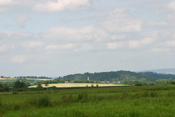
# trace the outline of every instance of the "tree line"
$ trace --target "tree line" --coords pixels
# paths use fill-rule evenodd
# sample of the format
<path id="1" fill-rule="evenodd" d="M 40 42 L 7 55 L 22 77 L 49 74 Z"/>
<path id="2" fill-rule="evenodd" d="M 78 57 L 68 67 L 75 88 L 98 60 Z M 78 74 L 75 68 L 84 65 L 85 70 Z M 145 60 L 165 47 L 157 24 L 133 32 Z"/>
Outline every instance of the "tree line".
<path id="1" fill-rule="evenodd" d="M 170 78 L 175 79 L 175 75 L 169 74 L 162 74 L 151 72 L 142 72 L 138 73 L 129 71 L 112 71 L 110 72 L 91 73 L 77 74 L 68 75 L 61 78 L 63 79 L 66 80 L 87 80 L 88 77 L 90 79 L 88 80 L 101 81 L 109 81 L 111 82 L 124 81 L 139 80 L 143 78 L 144 78 L 148 81 L 155 81 L 161 79 L 168 79 Z"/>

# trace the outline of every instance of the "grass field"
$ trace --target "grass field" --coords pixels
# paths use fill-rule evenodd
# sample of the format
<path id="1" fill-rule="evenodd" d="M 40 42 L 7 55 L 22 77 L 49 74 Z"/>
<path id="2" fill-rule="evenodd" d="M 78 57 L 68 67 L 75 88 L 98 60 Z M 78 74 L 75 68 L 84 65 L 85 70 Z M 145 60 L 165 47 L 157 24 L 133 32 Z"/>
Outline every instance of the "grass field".
<path id="1" fill-rule="evenodd" d="M 16 80 L 13 78 L 0 78 L 0 80 Z"/>
<path id="2" fill-rule="evenodd" d="M 88 87 L 86 86 L 91 87 L 92 87 L 93 84 L 93 87 L 98 87 L 96 86 L 100 87 L 104 87 L 107 86 L 105 87 L 114 86 L 126 86 L 122 84 L 98 84 L 98 85 L 95 83 L 57 83 L 55 84 L 50 84 L 47 86 L 45 86 L 43 83 L 42 87 L 53 87 L 53 86 L 58 87 Z M 36 87 L 36 85 L 35 86 L 31 86 L 28 88 L 32 88 Z"/>
<path id="3" fill-rule="evenodd" d="M 59 116 L 60 117 L 173 117 L 175 114 L 175 85 L 170 85 L 168 86 L 150 86 L 132 87 L 128 87 L 94 88 L 90 88 L 68 89 L 50 90 L 40 91 L 21 91 L 14 95 L 4 94 L 0 94 L 0 116 L 7 117 L 55 117 Z"/>
<path id="4" fill-rule="evenodd" d="M 0 78 L 0 82 L 15 82 L 15 79 L 13 78 Z"/>

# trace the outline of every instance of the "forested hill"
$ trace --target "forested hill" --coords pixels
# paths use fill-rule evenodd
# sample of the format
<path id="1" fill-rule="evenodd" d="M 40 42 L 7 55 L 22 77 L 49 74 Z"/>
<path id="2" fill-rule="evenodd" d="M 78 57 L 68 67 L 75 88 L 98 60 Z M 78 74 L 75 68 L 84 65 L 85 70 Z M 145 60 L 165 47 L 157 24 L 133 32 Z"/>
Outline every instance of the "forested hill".
<path id="1" fill-rule="evenodd" d="M 139 80 L 143 78 L 147 79 L 149 81 L 154 81 L 160 79 L 167 79 L 171 78 L 175 79 L 175 75 L 165 74 L 161 74 L 150 72 L 143 72 L 139 73 L 128 71 L 112 71 L 110 72 L 91 73 L 77 74 L 76 74 L 64 76 L 63 79 L 66 80 L 88 80 L 86 79 L 97 81 L 114 81 L 112 82 L 116 81 L 131 80 Z"/>
<path id="2" fill-rule="evenodd" d="M 170 78 L 175 79 L 175 75 L 173 74 L 164 74 L 160 73 L 148 72 L 144 72 L 141 74 L 143 74 L 154 79 L 169 79 Z"/>

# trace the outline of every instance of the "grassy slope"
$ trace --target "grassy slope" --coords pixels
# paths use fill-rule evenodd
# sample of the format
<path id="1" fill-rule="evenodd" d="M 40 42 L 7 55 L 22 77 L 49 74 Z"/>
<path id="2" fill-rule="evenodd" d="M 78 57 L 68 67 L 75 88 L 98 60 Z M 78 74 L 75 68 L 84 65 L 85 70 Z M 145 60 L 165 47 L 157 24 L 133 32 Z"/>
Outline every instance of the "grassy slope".
<path id="1" fill-rule="evenodd" d="M 21 92 L 21 94 L 13 95 L 1 95 L 1 101 L 2 105 L 0 107 L 0 113 L 2 113 L 4 117 L 8 117 L 28 116 L 36 117 L 41 116 L 48 117 L 52 116 L 53 117 L 61 116 L 72 117 L 78 116 L 79 117 L 108 117 L 106 116 L 115 117 L 139 117 L 137 116 L 144 117 L 169 117 L 174 116 L 175 112 L 175 86 L 150 86 L 146 87 L 125 87 L 107 88 L 103 88 L 71 89 L 65 90 L 51 91 Z M 38 107 L 37 105 L 33 105 L 29 104 L 29 100 L 34 98 L 38 98 L 46 96 L 47 95 L 49 100 L 51 101 L 49 106 L 45 107 Z"/>

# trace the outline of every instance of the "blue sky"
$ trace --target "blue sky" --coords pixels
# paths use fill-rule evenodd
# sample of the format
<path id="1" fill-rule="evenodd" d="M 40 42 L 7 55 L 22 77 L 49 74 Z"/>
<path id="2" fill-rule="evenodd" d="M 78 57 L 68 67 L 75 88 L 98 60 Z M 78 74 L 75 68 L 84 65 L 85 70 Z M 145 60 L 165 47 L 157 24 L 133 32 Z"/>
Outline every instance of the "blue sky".
<path id="1" fill-rule="evenodd" d="M 175 61 L 174 63 L 175 54 L 175 0 L 117 0 L 38 0 L 0 0 L 0 75 L 9 76 L 29 75 L 44 76 L 59 76 L 76 73 L 127 70 L 135 71 L 164 68 L 175 68 Z"/>

